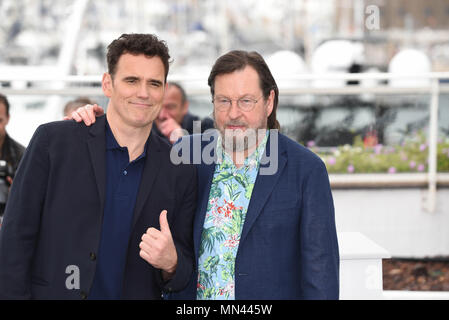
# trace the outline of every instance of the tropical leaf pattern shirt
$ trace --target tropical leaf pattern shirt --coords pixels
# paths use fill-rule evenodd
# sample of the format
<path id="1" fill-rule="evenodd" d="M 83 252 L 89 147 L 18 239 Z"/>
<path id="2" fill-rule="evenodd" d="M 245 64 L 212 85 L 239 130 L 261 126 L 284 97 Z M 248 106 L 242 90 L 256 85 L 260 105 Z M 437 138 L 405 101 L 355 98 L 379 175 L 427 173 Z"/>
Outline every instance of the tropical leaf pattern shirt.
<path id="1" fill-rule="evenodd" d="M 235 300 L 234 281 L 235 262 L 241 234 L 252 192 L 259 169 L 260 160 L 264 152 L 268 135 L 268 129 L 265 137 L 253 153 L 245 159 L 244 164 L 238 169 L 234 164 L 231 157 L 222 149 L 221 136 L 217 142 L 217 152 L 218 158 L 211 186 L 199 252 L 197 294 L 197 300 Z"/>

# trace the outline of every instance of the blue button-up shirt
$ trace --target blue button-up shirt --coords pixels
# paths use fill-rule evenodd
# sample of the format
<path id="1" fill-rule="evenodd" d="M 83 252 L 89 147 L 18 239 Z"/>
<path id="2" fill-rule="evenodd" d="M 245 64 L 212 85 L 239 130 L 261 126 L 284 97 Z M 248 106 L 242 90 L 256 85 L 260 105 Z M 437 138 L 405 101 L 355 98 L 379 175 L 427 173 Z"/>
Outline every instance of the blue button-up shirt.
<path id="1" fill-rule="evenodd" d="M 93 284 L 89 295 L 89 299 L 119 299 L 121 295 L 123 278 L 128 247 L 131 231 L 134 210 L 144 165 L 144 159 L 146 155 L 147 143 L 143 152 L 135 161 L 129 162 L 128 148 L 119 146 L 109 126 L 106 121 L 106 194 L 100 244 L 97 255 L 97 265 Z"/>

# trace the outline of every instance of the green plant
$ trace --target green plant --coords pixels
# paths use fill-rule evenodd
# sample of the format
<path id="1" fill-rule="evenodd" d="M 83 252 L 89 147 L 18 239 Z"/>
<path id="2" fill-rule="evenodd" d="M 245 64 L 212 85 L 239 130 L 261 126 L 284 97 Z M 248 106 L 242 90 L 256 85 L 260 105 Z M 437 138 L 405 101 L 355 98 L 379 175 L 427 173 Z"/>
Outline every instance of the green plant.
<path id="1" fill-rule="evenodd" d="M 329 173 L 391 173 L 391 174 L 403 172 L 426 172 L 428 169 L 428 145 L 425 134 L 419 132 L 417 135 L 404 141 L 401 145 L 391 146 L 377 145 L 373 147 L 365 147 L 361 137 L 356 137 L 354 144 L 341 146 L 325 151 L 316 147 L 309 148 L 320 156 L 325 163 Z M 437 149 L 437 170 L 440 172 L 449 172 L 449 138 L 445 137 L 438 140 Z M 309 142 L 308 146 L 314 144 Z"/>

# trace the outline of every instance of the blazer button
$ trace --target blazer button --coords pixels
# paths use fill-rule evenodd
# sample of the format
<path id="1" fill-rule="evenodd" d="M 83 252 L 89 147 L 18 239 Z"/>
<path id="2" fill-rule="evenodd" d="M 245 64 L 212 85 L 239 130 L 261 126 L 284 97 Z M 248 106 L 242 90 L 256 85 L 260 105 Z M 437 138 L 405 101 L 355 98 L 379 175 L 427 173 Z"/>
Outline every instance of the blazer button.
<path id="1" fill-rule="evenodd" d="M 96 260 L 96 256 L 95 253 L 91 252 L 90 255 L 90 260 L 95 261 Z"/>
<path id="2" fill-rule="evenodd" d="M 86 300 L 87 298 L 87 294 L 83 291 L 79 294 L 81 295 L 81 299 Z"/>

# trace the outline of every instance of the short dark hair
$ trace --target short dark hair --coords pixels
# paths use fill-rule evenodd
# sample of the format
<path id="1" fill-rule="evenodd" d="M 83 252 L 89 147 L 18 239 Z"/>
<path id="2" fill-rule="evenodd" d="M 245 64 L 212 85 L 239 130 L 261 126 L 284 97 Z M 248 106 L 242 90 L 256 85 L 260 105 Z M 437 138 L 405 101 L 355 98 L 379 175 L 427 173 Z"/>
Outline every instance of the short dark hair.
<path id="1" fill-rule="evenodd" d="M 0 104 L 4 104 L 6 109 L 6 115 L 9 116 L 9 109 L 10 107 L 9 102 L 6 96 L 0 93 Z"/>
<path id="2" fill-rule="evenodd" d="M 219 57 L 213 66 L 208 79 L 208 83 L 213 98 L 214 95 L 214 83 L 216 76 L 223 74 L 228 74 L 238 70 L 243 70 L 246 66 L 250 66 L 256 70 L 259 76 L 261 87 L 265 101 L 269 96 L 272 89 L 275 94 L 272 112 L 268 118 L 267 125 L 269 129 L 280 129 L 280 125 L 276 117 L 276 113 L 278 102 L 279 92 L 278 87 L 272 74 L 268 66 L 262 56 L 256 52 L 249 52 L 241 50 L 233 50 Z"/>
<path id="3" fill-rule="evenodd" d="M 161 58 L 165 68 L 165 81 L 166 81 L 169 69 L 170 57 L 167 45 L 164 40 L 159 40 L 156 35 L 148 34 L 122 34 L 119 38 L 111 42 L 108 47 L 107 57 L 108 73 L 113 77 L 116 71 L 116 67 L 120 57 L 125 53 L 129 53 L 134 55 L 143 54 L 149 57 L 157 56 Z"/>
<path id="4" fill-rule="evenodd" d="M 186 93 L 184 89 L 179 83 L 171 81 L 169 81 L 168 84 L 169 87 L 172 86 L 176 87 L 180 92 L 181 94 L 181 103 L 183 104 L 187 101 L 187 97 Z"/>

